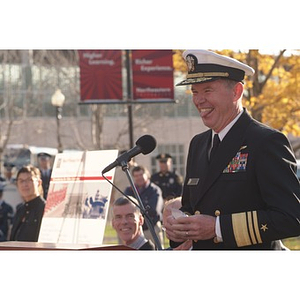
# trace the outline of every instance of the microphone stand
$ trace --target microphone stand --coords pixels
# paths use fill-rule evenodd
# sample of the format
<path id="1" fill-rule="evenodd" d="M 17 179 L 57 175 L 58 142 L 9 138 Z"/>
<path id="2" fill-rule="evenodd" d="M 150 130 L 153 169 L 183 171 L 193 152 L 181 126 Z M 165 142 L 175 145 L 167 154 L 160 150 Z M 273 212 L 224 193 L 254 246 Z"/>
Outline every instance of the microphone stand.
<path id="1" fill-rule="evenodd" d="M 162 250 L 162 247 L 160 242 L 155 232 L 153 224 L 149 218 L 143 204 L 139 194 L 135 186 L 126 161 L 122 161 L 120 164 L 122 169 L 126 174 L 132 188 L 134 192 L 135 196 L 138 201 L 142 215 L 146 218 L 144 218 L 147 225 L 154 240 L 156 246 L 158 250 Z"/>

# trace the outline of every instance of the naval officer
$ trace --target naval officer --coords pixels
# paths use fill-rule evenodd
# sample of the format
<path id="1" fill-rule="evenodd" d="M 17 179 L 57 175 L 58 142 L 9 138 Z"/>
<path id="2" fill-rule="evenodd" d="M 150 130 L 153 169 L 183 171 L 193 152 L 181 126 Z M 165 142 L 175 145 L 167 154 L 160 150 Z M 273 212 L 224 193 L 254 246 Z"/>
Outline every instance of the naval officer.
<path id="1" fill-rule="evenodd" d="M 299 181 L 296 175 L 296 160 L 290 144 L 284 134 L 254 120 L 242 105 L 243 87 L 244 77 L 253 75 L 254 71 L 251 67 L 231 58 L 204 50 L 188 50 L 182 53 L 188 67 L 188 77 L 177 85 L 191 85 L 193 102 L 208 130 L 195 136 L 190 143 L 184 184 L 180 210 L 172 209 L 174 202 L 166 206 L 163 221 L 167 235 L 173 247 L 185 241 L 190 241 L 194 249 L 247 249 L 283 249 L 281 239 L 300 235 L 300 190 Z"/>

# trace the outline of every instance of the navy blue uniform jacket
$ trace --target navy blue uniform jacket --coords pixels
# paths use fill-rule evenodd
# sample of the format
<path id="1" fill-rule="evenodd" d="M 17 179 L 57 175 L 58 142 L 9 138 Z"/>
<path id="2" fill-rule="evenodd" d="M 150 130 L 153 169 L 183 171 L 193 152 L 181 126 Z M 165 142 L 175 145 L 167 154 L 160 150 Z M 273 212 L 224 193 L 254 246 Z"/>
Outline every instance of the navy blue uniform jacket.
<path id="1" fill-rule="evenodd" d="M 28 241 L 37 242 L 38 240 L 39 233 L 45 206 L 45 200 L 39 196 L 28 202 L 24 203 L 18 208 L 14 219 L 10 240 L 13 241 Z"/>
<path id="2" fill-rule="evenodd" d="M 300 186 L 296 174 L 296 161 L 287 138 L 281 133 L 262 124 L 252 118 L 245 110 L 242 115 L 226 135 L 219 147 L 213 161 L 209 165 L 208 158 L 208 149 L 211 142 L 212 131 L 210 130 L 195 136 L 191 141 L 188 155 L 185 181 L 182 198 L 182 210 L 192 214 L 198 211 L 203 214 L 220 216 L 220 224 L 223 242 L 216 243 L 215 239 L 194 242 L 193 249 L 277 249 L 280 239 L 300 235 Z"/>

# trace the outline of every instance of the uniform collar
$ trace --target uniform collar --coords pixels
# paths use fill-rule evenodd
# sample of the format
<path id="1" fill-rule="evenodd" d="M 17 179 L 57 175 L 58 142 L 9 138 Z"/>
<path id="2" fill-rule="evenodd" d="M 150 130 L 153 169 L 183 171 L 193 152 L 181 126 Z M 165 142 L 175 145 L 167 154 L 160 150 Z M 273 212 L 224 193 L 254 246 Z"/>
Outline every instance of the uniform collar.
<path id="1" fill-rule="evenodd" d="M 226 135 L 233 126 L 237 121 L 240 117 L 244 111 L 243 108 L 240 113 L 223 129 L 218 133 L 220 140 L 221 141 L 223 140 Z M 217 134 L 217 133 L 213 131 L 212 138 L 213 140 L 214 135 Z"/>

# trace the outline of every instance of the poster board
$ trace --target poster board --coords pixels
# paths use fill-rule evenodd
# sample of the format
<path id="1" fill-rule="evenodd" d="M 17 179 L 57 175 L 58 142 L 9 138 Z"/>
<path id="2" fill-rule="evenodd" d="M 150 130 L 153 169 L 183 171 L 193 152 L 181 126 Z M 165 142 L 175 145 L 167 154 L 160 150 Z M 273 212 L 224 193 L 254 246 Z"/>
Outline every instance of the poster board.
<path id="1" fill-rule="evenodd" d="M 103 240 L 112 188 L 111 184 L 101 176 L 101 172 L 106 166 L 117 158 L 118 150 L 103 150 L 101 151 L 91 151 L 68 153 L 61 153 L 57 154 L 54 161 L 51 179 L 43 218 L 40 231 L 38 242 L 43 243 L 89 244 L 102 244 Z M 113 180 L 115 169 L 112 169 L 106 176 L 111 182 Z"/>

